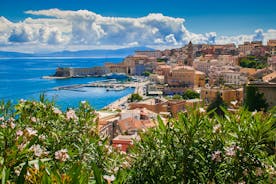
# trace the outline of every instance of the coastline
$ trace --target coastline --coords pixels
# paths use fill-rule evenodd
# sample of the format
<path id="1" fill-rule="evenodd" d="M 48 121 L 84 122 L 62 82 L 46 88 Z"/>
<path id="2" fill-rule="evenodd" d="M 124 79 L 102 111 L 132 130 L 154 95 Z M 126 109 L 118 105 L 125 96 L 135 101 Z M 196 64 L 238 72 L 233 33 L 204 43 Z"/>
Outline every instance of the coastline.
<path id="1" fill-rule="evenodd" d="M 125 95 L 125 96 L 120 98 L 109 104 L 103 108 L 102 107 L 102 111 L 104 109 L 112 110 L 119 109 L 123 109 L 127 107 L 128 105 L 128 98 L 133 94 L 127 94 L 129 95 Z M 144 98 L 143 90 L 144 88 L 149 82 L 150 81 L 146 80 L 142 82 L 133 82 L 132 85 L 134 85 L 135 88 L 134 93 L 137 93 Z"/>

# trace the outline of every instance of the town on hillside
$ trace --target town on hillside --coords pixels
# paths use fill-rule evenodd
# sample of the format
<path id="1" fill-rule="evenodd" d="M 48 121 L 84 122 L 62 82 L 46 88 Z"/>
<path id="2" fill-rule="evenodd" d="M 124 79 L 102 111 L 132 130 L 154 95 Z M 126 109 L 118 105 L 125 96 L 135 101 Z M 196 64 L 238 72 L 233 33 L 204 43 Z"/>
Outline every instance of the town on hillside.
<path id="1" fill-rule="evenodd" d="M 136 51 L 134 55 L 126 57 L 122 62 L 117 64 L 111 63 L 105 63 L 104 67 L 84 68 L 58 68 L 54 77 L 76 77 L 99 76 L 114 74 L 120 74 L 135 77 L 135 81 L 121 83 L 109 81 L 95 84 L 99 86 L 117 88 L 121 86 L 126 87 L 130 85 L 135 88 L 135 93 L 122 98 L 103 109 L 98 112 L 99 130 L 102 136 L 109 138 L 114 147 L 126 151 L 131 144 L 133 139 L 137 139 L 137 132 L 145 130 L 156 125 L 157 116 L 160 115 L 164 122 L 171 117 L 177 117 L 179 112 L 185 112 L 188 108 L 197 107 L 204 111 L 215 101 L 220 98 L 230 111 L 234 111 L 244 104 L 249 104 L 249 109 L 266 110 L 276 106 L 276 40 L 269 40 L 266 45 L 259 41 L 246 42 L 238 47 L 234 44 L 217 45 L 199 44 L 194 44 L 190 43 L 181 48 L 173 49 L 146 51 Z"/>

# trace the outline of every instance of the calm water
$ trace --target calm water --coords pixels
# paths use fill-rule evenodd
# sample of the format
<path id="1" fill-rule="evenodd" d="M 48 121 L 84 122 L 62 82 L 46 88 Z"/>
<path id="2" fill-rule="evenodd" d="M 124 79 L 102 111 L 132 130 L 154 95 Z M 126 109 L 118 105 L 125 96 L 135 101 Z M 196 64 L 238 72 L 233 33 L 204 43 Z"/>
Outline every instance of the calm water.
<path id="1" fill-rule="evenodd" d="M 134 91 L 130 88 L 122 91 L 110 91 L 106 92 L 105 88 L 82 88 L 78 91 L 61 90 L 57 91 L 53 90 L 54 87 L 77 84 L 83 84 L 95 81 L 104 80 L 106 78 L 77 78 L 58 80 L 43 79 L 40 77 L 54 74 L 55 70 L 58 66 L 65 67 L 85 67 L 102 66 L 104 62 L 110 62 L 117 63 L 123 60 L 120 58 L 96 59 L 94 58 L 77 58 L 72 59 L 0 59 L 0 99 L 4 99 L 5 101 L 10 100 L 15 103 L 20 99 L 38 99 L 40 94 L 44 93 L 49 99 L 56 99 L 57 105 L 64 109 L 68 107 L 76 107 L 80 101 L 85 100 L 89 102 L 95 109 L 99 109 L 120 98 Z"/>

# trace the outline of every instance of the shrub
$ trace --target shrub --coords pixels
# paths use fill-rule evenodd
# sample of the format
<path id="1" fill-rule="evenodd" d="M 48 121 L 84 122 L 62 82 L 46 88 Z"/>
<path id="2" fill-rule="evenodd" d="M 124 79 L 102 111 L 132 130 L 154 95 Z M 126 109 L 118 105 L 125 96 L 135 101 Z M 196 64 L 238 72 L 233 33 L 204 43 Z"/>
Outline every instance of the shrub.
<path id="1" fill-rule="evenodd" d="M 55 107 L 53 102 L 43 101 L 29 101 L 21 100 L 14 108 L 8 103 L 1 102 L 0 108 L 0 177 L 3 182 L 32 183 L 48 183 L 47 180 L 56 183 L 74 183 L 78 182 L 85 183 L 102 180 L 102 175 L 107 174 L 115 174 L 114 169 L 118 167 L 121 161 L 122 155 L 115 151 L 113 152 L 111 147 L 107 144 L 105 139 L 100 138 L 98 134 L 95 111 L 91 108 L 87 102 L 81 102 L 78 109 L 68 109 L 65 113 Z"/>
<path id="2" fill-rule="evenodd" d="M 141 141 L 137 143 L 133 150 L 133 160 L 132 167 L 124 173 L 126 178 L 125 183 L 276 183 L 275 160 L 275 153 L 270 153 L 271 146 L 271 142 L 275 144 L 276 137 L 275 120 L 271 114 L 267 115 L 260 112 L 255 114 L 242 109 L 234 114 L 226 113 L 224 119 L 216 115 L 212 118 L 203 114 L 198 111 L 192 111 L 185 114 L 180 114 L 178 120 L 172 120 L 165 124 L 160 120 L 157 128 L 149 131 L 141 136 Z"/>

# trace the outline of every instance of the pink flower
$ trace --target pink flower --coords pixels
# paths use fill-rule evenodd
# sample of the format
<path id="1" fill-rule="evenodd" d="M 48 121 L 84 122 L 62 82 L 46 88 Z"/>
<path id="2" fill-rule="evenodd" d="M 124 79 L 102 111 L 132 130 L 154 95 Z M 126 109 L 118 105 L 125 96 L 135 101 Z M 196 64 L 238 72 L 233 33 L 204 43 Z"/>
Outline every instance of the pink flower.
<path id="1" fill-rule="evenodd" d="M 16 136 L 18 136 L 18 137 L 23 135 L 23 131 L 21 130 L 17 130 L 16 132 Z"/>
<path id="2" fill-rule="evenodd" d="M 40 157 L 42 156 L 43 152 L 43 150 L 40 145 L 34 145 L 29 149 L 32 151 L 33 151 L 35 156 Z"/>
<path id="3" fill-rule="evenodd" d="M 67 149 L 62 149 L 60 150 L 55 152 L 55 159 L 60 160 L 58 161 L 64 162 L 68 159 L 70 158 L 68 154 L 67 153 Z"/>
<path id="4" fill-rule="evenodd" d="M 20 151 L 22 151 L 27 145 L 28 144 L 30 143 L 28 142 L 26 143 L 21 143 L 21 144 L 17 146 Z"/>
<path id="5" fill-rule="evenodd" d="M 1 125 L 1 129 L 2 127 L 3 129 L 7 127 L 6 124 L 7 123 L 1 123 L 0 127 Z"/>
<path id="6" fill-rule="evenodd" d="M 239 151 L 242 150 L 239 146 L 233 145 L 231 147 L 227 147 L 226 150 L 226 156 L 235 157 L 236 155 L 236 151 L 239 150 Z"/>
<path id="7" fill-rule="evenodd" d="M 54 106 L 53 111 L 54 113 L 59 115 L 63 113 L 57 108 L 55 107 Z"/>
<path id="8" fill-rule="evenodd" d="M 67 120 L 72 120 L 70 119 L 74 120 L 77 120 L 78 119 L 76 115 L 74 110 L 73 109 L 69 109 L 66 113 L 66 116 Z"/>
<path id="9" fill-rule="evenodd" d="M 4 121 L 5 120 L 4 117 L 0 117 L 0 121 Z"/>
<path id="10" fill-rule="evenodd" d="M 215 151 L 212 155 L 212 160 L 216 162 L 221 162 L 221 158 L 222 160 L 221 155 L 221 151 Z"/>
<path id="11" fill-rule="evenodd" d="M 31 128 L 26 128 L 27 134 L 30 136 L 36 136 L 37 134 L 37 130 L 35 130 Z"/>

